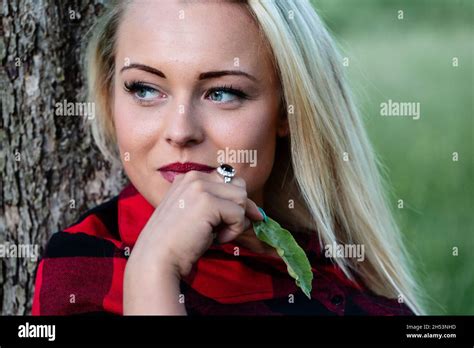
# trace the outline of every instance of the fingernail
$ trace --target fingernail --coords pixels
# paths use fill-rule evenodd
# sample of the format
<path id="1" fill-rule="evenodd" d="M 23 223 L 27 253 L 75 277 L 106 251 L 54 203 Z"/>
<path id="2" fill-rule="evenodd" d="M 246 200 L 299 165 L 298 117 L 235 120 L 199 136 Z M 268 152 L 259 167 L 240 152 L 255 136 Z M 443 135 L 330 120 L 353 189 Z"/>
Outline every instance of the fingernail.
<path id="1" fill-rule="evenodd" d="M 268 221 L 267 220 L 267 216 L 264 211 L 261 207 L 257 207 L 261 214 L 263 219 L 264 219 L 264 222 Z"/>

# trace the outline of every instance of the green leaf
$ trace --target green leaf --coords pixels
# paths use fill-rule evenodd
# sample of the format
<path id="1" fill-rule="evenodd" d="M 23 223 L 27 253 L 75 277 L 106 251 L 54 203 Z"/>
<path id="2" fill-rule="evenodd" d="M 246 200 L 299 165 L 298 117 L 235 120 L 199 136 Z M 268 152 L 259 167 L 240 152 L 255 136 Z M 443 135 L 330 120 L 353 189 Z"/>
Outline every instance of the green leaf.
<path id="1" fill-rule="evenodd" d="M 283 228 L 275 221 L 267 216 L 263 212 L 265 219 L 264 221 L 253 222 L 254 231 L 259 239 L 271 246 L 275 248 L 278 254 L 286 264 L 289 275 L 294 278 L 297 286 L 301 288 L 305 295 L 309 298 L 311 298 L 311 294 L 313 274 L 312 272 L 310 263 L 304 251 L 297 243 L 289 231 Z"/>

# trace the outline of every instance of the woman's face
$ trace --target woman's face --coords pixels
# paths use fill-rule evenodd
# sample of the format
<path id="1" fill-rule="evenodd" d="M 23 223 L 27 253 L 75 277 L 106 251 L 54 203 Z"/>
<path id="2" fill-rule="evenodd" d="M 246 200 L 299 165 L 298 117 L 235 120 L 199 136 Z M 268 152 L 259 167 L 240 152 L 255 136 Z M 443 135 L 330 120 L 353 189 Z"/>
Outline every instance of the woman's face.
<path id="1" fill-rule="evenodd" d="M 149 1 L 130 4 L 126 11 L 118 30 L 113 105 L 114 119 L 119 148 L 126 173 L 136 188 L 153 206 L 157 206 L 172 183 L 163 177 L 158 168 L 177 162 L 193 162 L 216 167 L 222 159 L 236 169 L 237 175 L 245 179 L 249 198 L 253 199 L 258 205 L 263 205 L 263 186 L 270 174 L 273 164 L 277 136 L 284 136 L 287 132 L 287 123 L 279 116 L 280 104 L 279 83 L 268 53 L 259 37 L 257 27 L 242 5 L 220 2 Z"/>

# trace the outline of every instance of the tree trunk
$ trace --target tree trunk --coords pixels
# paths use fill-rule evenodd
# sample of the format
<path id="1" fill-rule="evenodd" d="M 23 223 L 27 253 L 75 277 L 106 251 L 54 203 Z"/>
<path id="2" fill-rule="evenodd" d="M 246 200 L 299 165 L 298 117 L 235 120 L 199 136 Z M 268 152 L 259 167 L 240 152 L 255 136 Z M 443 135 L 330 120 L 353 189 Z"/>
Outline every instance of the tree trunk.
<path id="1" fill-rule="evenodd" d="M 124 183 L 123 174 L 120 170 L 112 170 L 102 159 L 85 126 L 90 120 L 80 117 L 56 115 L 55 103 L 84 102 L 84 72 L 81 65 L 88 32 L 103 8 L 102 0 L 59 1 L 49 0 L 1 0 L 2 15 L 0 49 L 1 108 L 2 112 L 0 136 L 1 144 L 0 166 L 2 174 L 0 214 L 0 246 L 11 248 L 22 245 L 29 245 L 31 249 L 38 248 L 41 255 L 51 234 L 74 222 L 85 211 L 117 193 Z M 37 261 L 11 254 L 6 256 L 0 254 L 0 315 L 22 315 L 30 313 L 34 288 L 34 280 Z"/>

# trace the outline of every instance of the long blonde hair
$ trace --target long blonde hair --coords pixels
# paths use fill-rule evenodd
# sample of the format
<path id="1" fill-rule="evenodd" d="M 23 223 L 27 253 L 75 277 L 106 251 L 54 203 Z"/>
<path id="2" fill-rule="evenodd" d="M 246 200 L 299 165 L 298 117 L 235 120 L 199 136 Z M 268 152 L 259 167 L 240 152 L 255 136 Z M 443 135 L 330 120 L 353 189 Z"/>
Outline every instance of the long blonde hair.
<path id="1" fill-rule="evenodd" d="M 272 54 L 283 92 L 283 103 L 288 120 L 290 132 L 289 137 L 279 141 L 274 168 L 265 189 L 265 201 L 271 203 L 268 214 L 292 226 L 309 228 L 318 232 L 321 245 L 344 244 L 359 244 L 365 247 L 365 262 L 358 262 L 352 258 L 337 258 L 333 260 L 351 280 L 361 279 L 367 288 L 380 295 L 401 300 L 417 314 L 424 314 L 418 298 L 419 290 L 410 269 L 410 264 L 398 227 L 388 206 L 382 179 L 379 173 L 377 160 L 345 80 L 341 58 L 330 35 L 308 0 L 278 0 L 268 1 L 248 0 L 244 5 L 254 18 Z M 110 104 L 112 94 L 116 32 L 127 2 L 112 2 L 110 7 L 98 23 L 88 49 L 87 57 L 89 98 L 96 102 L 97 117 L 92 126 L 92 133 L 99 148 L 109 160 L 118 161 L 118 156 Z M 293 202 L 294 208 L 289 211 L 288 200 Z"/>

